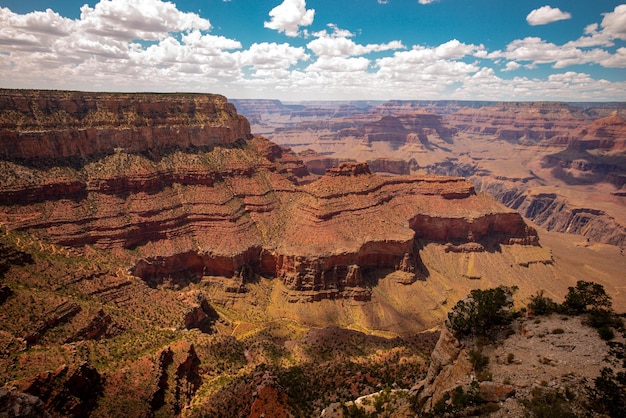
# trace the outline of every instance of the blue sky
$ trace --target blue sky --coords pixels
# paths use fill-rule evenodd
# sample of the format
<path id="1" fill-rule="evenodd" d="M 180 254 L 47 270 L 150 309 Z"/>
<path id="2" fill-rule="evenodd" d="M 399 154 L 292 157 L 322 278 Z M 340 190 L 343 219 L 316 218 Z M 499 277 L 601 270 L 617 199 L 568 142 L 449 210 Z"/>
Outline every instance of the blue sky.
<path id="1" fill-rule="evenodd" d="M 0 87 L 116 91 L 175 91 L 220 93 L 232 98 L 275 98 L 287 100 L 412 99 L 626 101 L 626 2 L 602 0 L 277 0 L 31 0 L 0 0 Z"/>

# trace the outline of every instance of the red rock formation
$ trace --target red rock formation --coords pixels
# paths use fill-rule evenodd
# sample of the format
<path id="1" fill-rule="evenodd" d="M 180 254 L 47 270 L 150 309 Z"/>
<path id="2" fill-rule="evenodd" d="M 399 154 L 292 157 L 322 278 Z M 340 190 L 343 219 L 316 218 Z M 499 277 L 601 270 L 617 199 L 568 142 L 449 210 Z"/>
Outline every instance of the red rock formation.
<path id="1" fill-rule="evenodd" d="M 20 391 L 36 396 L 44 402 L 46 411 L 52 412 L 57 416 L 88 416 L 90 411 L 97 405 L 97 401 L 102 391 L 104 380 L 97 370 L 86 362 L 78 366 L 69 367 L 64 365 L 51 372 L 47 372 L 37 375 L 30 379 L 22 382 L 18 386 Z"/>
<path id="2" fill-rule="evenodd" d="M 626 184 L 626 121 L 615 114 L 605 118 L 599 119 L 579 129 L 564 137 L 560 137 L 558 143 L 568 143 L 566 150 L 542 158 L 544 166 L 553 168 L 552 172 L 555 177 L 562 179 L 569 184 L 589 184 L 607 181 L 620 188 Z"/>
<path id="3" fill-rule="evenodd" d="M 528 103 L 504 103 L 482 107 L 478 109 L 466 108 L 445 117 L 446 123 L 460 131 L 491 136 L 507 140 L 526 140 L 535 141 L 548 139 L 564 135 L 590 121 L 591 117 L 586 114 L 582 108 L 571 106 L 563 103 L 543 102 L 530 102 Z"/>
<path id="4" fill-rule="evenodd" d="M 560 144 L 569 144 L 568 148 L 576 151 L 595 150 L 599 150 L 607 152 L 616 151 L 626 151 L 626 121 L 615 113 L 607 117 L 595 120 L 591 123 L 573 131 L 566 136 L 558 138 Z"/>
<path id="5" fill-rule="evenodd" d="M 81 329 L 73 336 L 66 341 L 68 342 L 86 340 L 97 340 L 101 338 L 110 337 L 114 336 L 120 333 L 125 329 L 119 325 L 114 323 L 110 315 L 105 313 L 104 310 L 100 309 L 87 325 Z"/>
<path id="6" fill-rule="evenodd" d="M 124 94 L 15 90 L 0 90 L 0 156 L 6 159 L 30 159 L 84 157 L 95 154 L 109 154 L 120 149 L 130 152 L 159 151 L 173 147 L 180 148 L 208 146 L 231 143 L 250 134 L 249 124 L 224 97 L 216 95 L 166 94 Z"/>
<path id="7" fill-rule="evenodd" d="M 154 286 L 172 282 L 181 285 L 205 275 L 240 277 L 242 286 L 246 275 L 262 274 L 281 278 L 289 291 L 320 292 L 310 297 L 369 297 L 363 282 L 363 272 L 369 269 L 398 268 L 420 275 L 420 260 L 414 239 L 468 242 L 494 238 L 499 242 L 536 243 L 536 233 L 525 225 L 520 215 L 475 192 L 472 185 L 463 179 L 426 176 L 381 177 L 370 173 L 368 165 L 344 163 L 313 183 L 301 161 L 290 151 L 259 137 L 245 139 L 247 125 L 220 96 L 85 94 L 83 109 L 80 93 L 4 92 L 6 102 L 24 117 L 9 127 L 19 138 L 35 125 L 43 127 L 38 135 L 42 157 L 52 159 L 39 168 L 32 153 L 17 142 L 11 149 L 6 141 L 0 166 L 4 175 L 0 185 L 0 222 L 9 228 L 35 231 L 53 242 L 78 248 L 88 245 L 124 253 L 135 262 L 132 272 Z M 43 115 L 65 115 L 70 133 L 82 130 L 86 120 L 107 120 L 106 141 L 90 145 L 55 148 L 59 129 Z M 140 122 L 122 124 L 120 120 L 130 114 L 150 129 L 168 121 L 168 130 L 184 133 L 182 137 L 171 136 L 129 141 L 126 130 L 133 131 Z M 225 135 L 216 139 L 207 133 L 189 136 L 184 127 L 201 120 L 206 122 L 202 129 L 217 129 Z M 94 153 L 80 160 L 70 160 L 77 155 Z M 114 115 L 111 120 L 96 115 Z"/>
<path id="8" fill-rule="evenodd" d="M 60 323 L 64 322 L 76 315 L 82 310 L 81 306 L 74 302 L 65 301 L 56 307 L 50 312 L 45 315 L 45 319 L 37 324 L 34 330 L 25 335 L 24 338 L 28 344 L 32 344 L 38 341 L 48 329 L 55 327 Z"/>

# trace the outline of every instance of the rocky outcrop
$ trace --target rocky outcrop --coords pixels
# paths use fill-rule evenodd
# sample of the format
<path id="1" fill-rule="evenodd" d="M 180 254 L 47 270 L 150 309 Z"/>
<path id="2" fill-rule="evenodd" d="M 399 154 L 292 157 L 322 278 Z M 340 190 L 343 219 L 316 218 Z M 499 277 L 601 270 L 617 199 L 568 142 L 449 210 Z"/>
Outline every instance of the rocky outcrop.
<path id="1" fill-rule="evenodd" d="M 218 313 L 215 310 L 209 303 L 204 295 L 200 294 L 197 298 L 197 301 L 185 315 L 184 320 L 184 329 L 197 329 L 205 333 L 210 333 L 214 332 L 213 328 L 213 324 L 219 317 Z"/>
<path id="2" fill-rule="evenodd" d="M 443 398 L 444 394 L 450 391 L 457 386 L 459 381 L 464 380 L 468 374 L 472 371 L 472 366 L 466 356 L 460 356 L 463 350 L 463 346 L 447 327 L 443 326 L 439 339 L 431 355 L 429 368 L 426 377 L 410 390 L 417 395 L 418 404 L 425 411 L 430 411 L 434 405 Z"/>
<path id="3" fill-rule="evenodd" d="M 76 366 L 69 367 L 65 365 L 61 366 L 55 371 L 40 374 L 19 384 L 18 390 L 35 396 L 43 401 L 45 410 L 56 416 L 88 416 L 97 404 L 98 398 L 102 392 L 104 380 L 97 370 L 87 363 Z"/>
<path id="4" fill-rule="evenodd" d="M 250 134 L 249 124 L 223 96 L 200 94 L 126 94 L 17 90 L 0 90 L 0 158 L 12 160 L 33 160 L 69 158 L 83 159 L 91 155 L 109 154 L 121 149 L 131 152 L 157 152 L 171 148 L 200 147 L 231 143 Z"/>
<path id="5" fill-rule="evenodd" d="M 569 202 L 567 198 L 556 193 L 535 192 L 523 186 L 512 184 L 506 182 L 490 181 L 476 177 L 472 179 L 476 184 L 478 189 L 489 194 L 507 206 L 517 211 L 541 227 L 554 231 L 581 235 L 592 241 L 616 245 L 622 247 L 626 246 L 626 227 L 604 211 L 590 207 L 577 207 Z"/>
<path id="6" fill-rule="evenodd" d="M 44 404 L 41 399 L 32 395 L 11 390 L 4 388 L 0 388 L 0 416 L 16 418 L 41 418 L 39 417 L 49 418 L 50 414 L 45 411 Z"/>
<path id="7" fill-rule="evenodd" d="M 173 407 L 175 415 L 179 415 L 184 407 L 190 403 L 196 392 L 202 384 L 203 380 L 199 367 L 201 362 L 197 355 L 193 345 L 190 345 L 186 358 L 177 366 L 175 373 L 175 399 Z"/>
<path id="8" fill-rule="evenodd" d="M 82 310 L 81 306 L 74 302 L 64 301 L 53 309 L 52 311 L 45 314 L 45 318 L 36 325 L 35 329 L 25 335 L 24 338 L 28 344 L 34 344 L 40 339 L 47 330 L 54 327 L 63 322 L 67 321 L 76 315 Z"/>
<path id="9" fill-rule="evenodd" d="M 615 114 L 608 117 L 597 120 L 573 132 L 567 137 L 561 138 L 561 142 L 567 143 L 567 148 L 562 151 L 543 157 L 544 167 L 552 168 L 553 175 L 569 184 L 593 184 L 603 182 L 608 182 L 621 189 L 626 183 L 626 121 Z"/>
<path id="10" fill-rule="evenodd" d="M 98 340 L 102 338 L 108 338 L 119 334 L 124 330 L 122 326 L 114 323 L 110 315 L 106 313 L 102 308 L 92 318 L 89 323 L 77 332 L 72 337 L 68 339 L 68 342 L 84 340 Z"/>
<path id="11" fill-rule="evenodd" d="M 168 347 L 159 353 L 158 359 L 155 365 L 156 369 L 155 373 L 156 389 L 152 394 L 149 401 L 152 411 L 156 411 L 165 405 L 166 403 L 165 399 L 167 391 L 169 387 L 168 378 L 168 368 L 173 362 L 174 354 L 170 347 Z"/>
<path id="12" fill-rule="evenodd" d="M 2 279 L 12 266 L 23 266 L 32 263 L 32 256 L 29 254 L 6 245 L 0 241 L 0 279 Z"/>
<path id="13" fill-rule="evenodd" d="M 0 304 L 4 303 L 13 293 L 13 292 L 9 286 L 2 284 L 0 284 Z"/>

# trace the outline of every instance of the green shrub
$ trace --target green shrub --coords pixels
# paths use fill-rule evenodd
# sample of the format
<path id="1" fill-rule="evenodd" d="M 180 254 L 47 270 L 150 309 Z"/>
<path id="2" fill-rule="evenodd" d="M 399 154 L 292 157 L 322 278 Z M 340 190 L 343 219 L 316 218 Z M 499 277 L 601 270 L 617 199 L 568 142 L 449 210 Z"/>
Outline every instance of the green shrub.
<path id="1" fill-rule="evenodd" d="M 482 372 L 486 369 L 489 364 L 489 360 L 490 360 L 488 356 L 483 355 L 482 348 L 478 347 L 480 348 L 470 350 L 468 354 L 469 354 L 469 359 L 473 367 L 474 371 L 478 372 Z"/>
<path id="2" fill-rule="evenodd" d="M 593 405 L 599 411 L 607 414 L 611 417 L 622 417 L 626 416 L 626 372 L 618 372 L 616 375 L 611 368 L 606 367 L 601 370 L 601 375 L 594 380 L 594 387 L 588 388 L 588 392 Z"/>
<path id="3" fill-rule="evenodd" d="M 530 297 L 530 301 L 526 307 L 531 311 L 532 314 L 540 316 L 547 315 L 551 314 L 557 311 L 559 305 L 551 299 L 544 296 L 544 290 L 539 290 L 536 295 Z"/>
<path id="4" fill-rule="evenodd" d="M 589 310 L 586 315 L 585 322 L 588 325 L 597 329 L 605 326 L 620 329 L 623 327 L 623 322 L 621 318 L 611 310 L 605 309 L 594 308 Z"/>
<path id="5" fill-rule="evenodd" d="M 508 353 L 507 358 L 506 357 L 507 364 L 509 364 L 513 362 L 515 357 L 514 353 Z"/>
<path id="6" fill-rule="evenodd" d="M 487 337 L 492 338 L 497 327 L 505 325 L 509 325 L 516 315 L 512 310 L 513 304 L 512 294 L 517 290 L 517 287 L 498 286 L 500 287 L 484 290 L 472 290 L 469 296 L 460 301 L 452 308 L 448 314 L 448 326 L 457 337 L 473 335 L 479 337 Z"/>
<path id="7" fill-rule="evenodd" d="M 532 398 L 523 400 L 522 403 L 526 408 L 528 412 L 527 416 L 538 418 L 573 418 L 577 416 L 572 410 L 568 399 L 560 393 L 556 391 L 539 388 L 535 388 L 532 392 Z"/>
<path id="8" fill-rule="evenodd" d="M 599 335 L 603 340 L 608 341 L 614 339 L 615 335 L 613 331 L 610 327 L 606 326 L 603 326 L 597 329 Z"/>
<path id="9" fill-rule="evenodd" d="M 552 330 L 552 334 L 563 334 L 565 332 L 564 329 L 560 328 L 557 328 Z"/>
<path id="10" fill-rule="evenodd" d="M 459 412 L 472 407 L 476 407 L 479 405 L 484 403 L 484 401 L 480 395 L 477 382 L 473 382 L 466 392 L 461 386 L 458 386 L 449 393 L 445 393 L 442 399 L 435 404 L 431 412 L 425 416 L 429 417 L 454 416 L 460 416 Z"/>
<path id="11" fill-rule="evenodd" d="M 562 305 L 563 310 L 568 313 L 578 315 L 586 312 L 590 309 L 599 309 L 610 310 L 612 304 L 610 296 L 607 295 L 603 286 L 594 282 L 582 281 L 583 280 L 577 282 L 576 287 L 569 287 L 568 292 Z"/>

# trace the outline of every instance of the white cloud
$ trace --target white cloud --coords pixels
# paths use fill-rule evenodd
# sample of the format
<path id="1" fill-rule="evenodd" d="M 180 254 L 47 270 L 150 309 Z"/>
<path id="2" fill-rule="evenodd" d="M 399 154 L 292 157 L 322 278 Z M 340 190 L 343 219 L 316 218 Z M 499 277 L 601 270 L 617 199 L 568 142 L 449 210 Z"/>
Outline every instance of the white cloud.
<path id="1" fill-rule="evenodd" d="M 626 40 L 626 4 L 616 6 L 613 12 L 605 13 L 602 21 L 599 26 L 596 22 L 585 27 L 583 36 L 576 40 L 568 42 L 567 45 L 584 48 L 584 47 L 603 46 L 614 46 L 613 40 L 618 39 Z"/>
<path id="2" fill-rule="evenodd" d="M 50 46 L 54 41 L 55 37 L 61 37 L 69 35 L 73 30 L 75 25 L 74 21 L 63 17 L 49 9 L 44 12 L 37 11 L 22 15 L 14 13 L 9 8 L 0 8 L 0 45 L 0 49 L 6 51 L 14 50 L 35 51 L 39 51 L 43 52 L 49 50 Z"/>
<path id="3" fill-rule="evenodd" d="M 379 69 L 378 74 L 388 80 L 393 81 L 416 81 L 420 82 L 427 81 L 434 82 L 433 87 L 438 84 L 442 86 L 459 81 L 464 76 L 478 71 L 480 67 L 457 60 L 473 53 L 481 48 L 474 45 L 469 45 L 461 43 L 456 40 L 452 40 L 436 47 L 414 46 L 412 50 L 395 52 L 393 56 L 380 58 L 375 62 Z"/>
<path id="4" fill-rule="evenodd" d="M 418 0 L 418 3 L 424 5 L 430 4 L 435 2 L 438 0 Z"/>
<path id="5" fill-rule="evenodd" d="M 295 37 L 299 35 L 299 28 L 302 26 L 308 26 L 312 24 L 314 19 L 315 9 L 306 10 L 306 4 L 305 0 L 283 0 L 283 3 L 273 8 L 269 13 L 271 20 L 268 22 L 264 22 L 264 27 L 282 32 L 289 37 Z"/>
<path id="6" fill-rule="evenodd" d="M 361 45 L 357 44 L 352 40 L 347 38 L 355 35 L 347 30 L 339 29 L 336 25 L 330 24 L 328 26 L 333 29 L 333 33 L 329 34 L 326 30 L 313 33 L 317 38 L 307 44 L 307 47 L 313 51 L 317 56 L 340 57 L 358 56 L 373 52 L 378 52 L 405 48 L 401 41 L 396 40 L 383 44 L 375 44 Z"/>
<path id="7" fill-rule="evenodd" d="M 514 61 L 509 61 L 505 66 L 505 68 L 501 70 L 504 71 L 514 71 L 522 67 L 521 64 L 518 63 Z"/>
<path id="8" fill-rule="evenodd" d="M 621 61 L 619 54 L 615 56 L 604 50 L 598 48 L 586 51 L 575 47 L 572 43 L 570 43 L 560 46 L 546 41 L 536 37 L 528 37 L 521 40 L 512 41 L 507 47 L 506 51 L 496 51 L 490 54 L 488 58 L 504 58 L 514 61 L 530 61 L 532 65 L 525 68 L 534 68 L 539 64 L 552 64 L 553 68 L 564 68 L 571 65 L 576 65 L 592 63 L 613 67 L 618 66 Z"/>
<path id="9" fill-rule="evenodd" d="M 622 4 L 615 7 L 613 12 L 603 14 L 604 16 L 603 20 L 601 24 L 603 32 L 607 33 L 612 37 L 617 39 L 626 40 L 626 4 Z"/>
<path id="10" fill-rule="evenodd" d="M 307 67 L 307 71 L 326 72 L 363 72 L 367 70 L 370 62 L 371 61 L 363 57 L 356 57 L 348 58 L 336 56 L 329 57 L 319 57 L 316 62 Z"/>
<path id="11" fill-rule="evenodd" d="M 612 68 L 626 68 L 626 48 L 622 47 L 617 49 L 615 54 L 606 57 L 599 62 L 602 66 Z"/>
<path id="12" fill-rule="evenodd" d="M 437 57 L 445 59 L 459 59 L 469 55 L 482 55 L 481 53 L 484 49 L 483 45 L 478 46 L 471 44 L 466 44 L 459 42 L 456 38 L 447 42 L 436 47 L 434 51 Z"/>
<path id="13" fill-rule="evenodd" d="M 622 19 L 626 19 L 626 4 L 598 18 L 598 22 L 587 26 L 579 39 L 560 46 L 537 37 L 514 40 L 503 51 L 489 51 L 482 45 L 466 44 L 456 38 L 436 46 L 416 45 L 407 50 L 400 39 L 378 44 L 359 44 L 357 34 L 330 24 L 323 30 L 311 33 L 307 45 L 258 41 L 247 47 L 236 39 L 210 34 L 210 20 L 179 10 L 173 3 L 159 0 L 103 0 L 83 7 L 79 19 L 68 19 L 51 10 L 21 14 L 0 7 L 0 87 L 69 89 L 111 91 L 188 91 L 220 93 L 232 97 L 275 97 L 287 100 L 318 99 L 416 99 L 565 100 L 621 100 L 626 96 L 626 83 L 595 79 L 589 74 L 569 71 L 539 78 L 523 77 L 525 71 L 543 64 L 562 69 L 574 64 L 595 64 L 613 68 L 626 68 L 626 48 L 621 44 L 611 50 L 599 47 L 612 45 L 625 37 Z M 311 23 L 314 13 L 302 2 L 290 2 L 298 6 L 293 19 L 273 20 L 278 30 L 297 34 L 307 21 L 304 17 L 309 11 Z M 513 79 L 497 77 L 502 71 L 516 71 Z"/>
<path id="14" fill-rule="evenodd" d="M 19 15 L 6 8 L 0 8 L 0 54 L 3 58 L 0 70 L 0 80 L 10 80 L 11 87 L 39 87 L 96 90 L 180 89 L 191 90 L 199 85 L 192 77 L 201 77 L 205 83 L 239 79 L 241 75 L 240 55 L 230 50 L 242 49 L 241 43 L 235 40 L 203 33 L 211 27 L 210 22 L 194 13 L 181 12 L 173 3 L 158 0 L 113 0 L 97 2 L 93 8 L 86 5 L 81 8 L 80 19 L 67 19 L 50 10 Z"/>
<path id="15" fill-rule="evenodd" d="M 187 13 L 179 11 L 173 3 L 156 0 L 111 0 L 109 1 L 101 1 L 92 8 L 86 4 L 81 7 L 80 28 L 87 33 L 130 41 L 135 39 L 152 40 L 164 39 L 171 32 L 177 32 L 194 29 L 209 30 L 212 26 L 207 19 L 200 18 L 196 13 Z"/>
<path id="16" fill-rule="evenodd" d="M 254 43 L 248 50 L 241 52 L 241 65 L 252 65 L 257 71 L 257 76 L 260 70 L 264 70 L 287 69 L 301 61 L 308 61 L 310 57 L 302 47 L 293 47 L 286 43 L 281 44 L 265 43 Z"/>
<path id="17" fill-rule="evenodd" d="M 543 25 L 554 22 L 562 20 L 566 20 L 572 18 L 570 13 L 561 11 L 559 8 L 553 8 L 547 5 L 533 10 L 527 15 L 526 19 L 529 24 L 534 26 L 537 25 Z"/>

